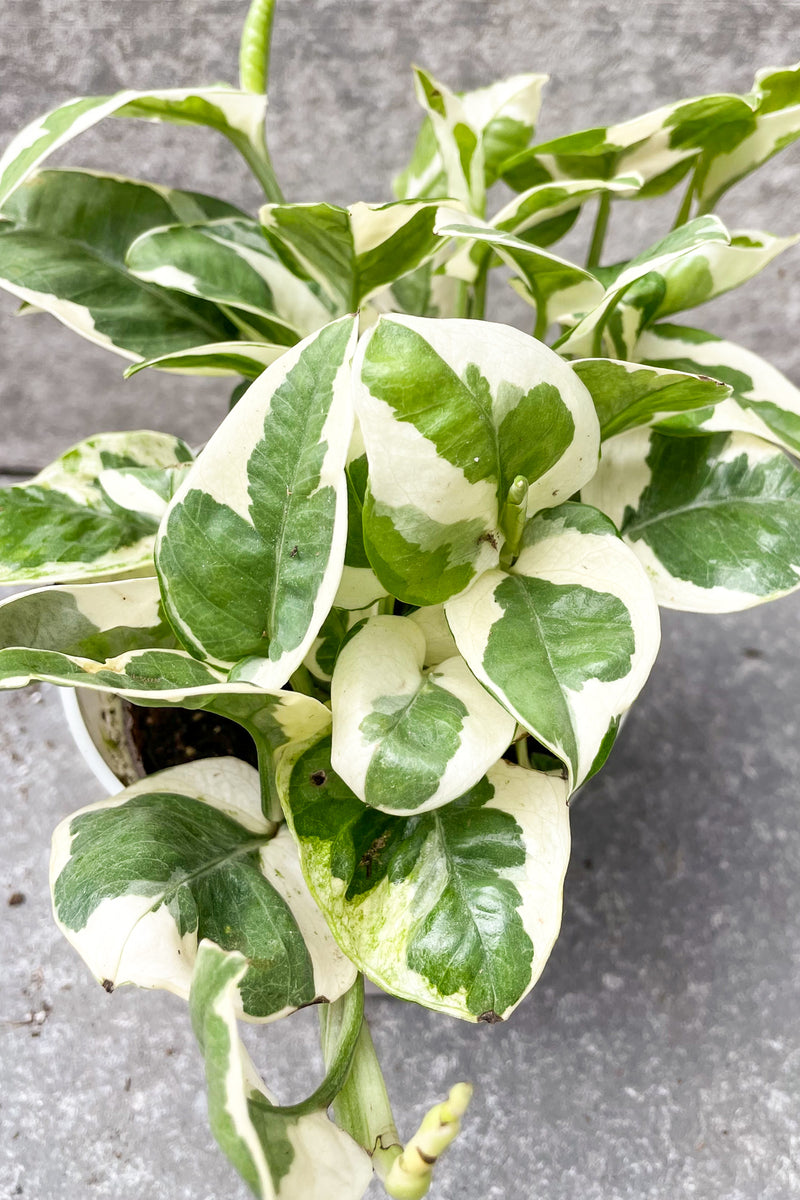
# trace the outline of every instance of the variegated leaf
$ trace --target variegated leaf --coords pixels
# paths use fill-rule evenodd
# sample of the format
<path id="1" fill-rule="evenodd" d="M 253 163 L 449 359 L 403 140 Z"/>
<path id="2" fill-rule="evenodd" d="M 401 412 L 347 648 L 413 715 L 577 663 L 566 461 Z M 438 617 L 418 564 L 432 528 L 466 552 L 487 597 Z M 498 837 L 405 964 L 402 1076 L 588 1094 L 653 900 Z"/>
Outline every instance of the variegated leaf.
<path id="1" fill-rule="evenodd" d="M 753 352 L 701 330 L 661 323 L 643 333 L 636 346 L 636 359 L 660 368 L 687 371 L 710 376 L 732 388 L 732 396 L 713 408 L 701 409 L 664 421 L 665 428 L 679 432 L 739 432 L 751 434 L 781 446 L 796 454 L 800 451 L 800 391 L 777 369 Z"/>
<path id="2" fill-rule="evenodd" d="M 475 786 L 508 746 L 515 732 L 515 721 L 477 681 L 458 655 L 424 672 L 426 638 L 418 626 L 404 617 L 374 616 L 358 629 L 341 649 L 333 673 L 331 696 L 333 716 L 332 767 L 365 803 L 384 812 L 405 815 L 437 809 Z"/>
<path id="3" fill-rule="evenodd" d="M 262 152 L 263 127 L 266 110 L 266 96 L 218 85 L 199 89 L 174 89 L 146 92 L 124 91 L 112 96 L 73 99 L 44 115 L 24 128 L 13 140 L 0 159 L 0 206 L 13 192 L 47 156 L 106 117 L 137 117 L 149 120 L 211 127 L 226 135 L 248 159 Z"/>
<path id="4" fill-rule="evenodd" d="M 417 316 L 446 318 L 458 316 L 460 298 L 463 288 L 461 281 L 443 273 L 445 264 L 450 256 L 450 247 L 446 245 L 422 266 L 394 281 L 385 289 L 376 293 L 362 306 L 361 315 L 362 329 L 367 328 L 376 322 L 379 315 L 387 313 L 403 313 Z"/>
<path id="5" fill-rule="evenodd" d="M 634 172 L 641 176 L 645 185 L 635 196 L 647 197 L 661 194 L 671 189 L 703 155 L 713 156 L 752 128 L 754 103 L 750 98 L 729 94 L 721 94 L 696 98 L 665 106 L 622 123 L 580 131 L 532 147 L 504 165 L 503 179 L 516 190 L 521 191 L 549 180 L 598 178 L 603 179 Z"/>
<path id="6" fill-rule="evenodd" d="M 238 318 L 238 311 L 259 316 L 259 330 L 270 335 L 274 342 L 291 344 L 329 322 L 334 314 L 330 304 L 323 302 L 314 287 L 288 270 L 271 249 L 258 222 L 239 215 L 201 223 L 171 225 L 152 229 L 138 237 L 130 246 L 125 257 L 126 266 L 137 278 L 214 302 Z"/>
<path id="7" fill-rule="evenodd" d="M 526 301 L 537 309 L 537 336 L 542 338 L 551 324 L 575 312 L 584 312 L 600 304 L 605 294 L 602 284 L 594 275 L 570 262 L 502 230 L 476 222 L 455 225 L 450 218 L 437 223 L 437 231 L 441 236 L 466 241 L 469 250 L 476 246 L 491 248 L 512 270 L 515 276 L 512 285 Z M 476 263 L 471 253 L 455 255 L 446 268 L 453 272 L 462 272 L 468 283 L 474 279 Z"/>
<path id="8" fill-rule="evenodd" d="M 583 317 L 557 344 L 560 353 L 571 356 L 598 355 L 601 348 L 603 331 L 613 310 L 631 286 L 652 272 L 661 274 L 675 262 L 684 256 L 694 253 L 698 247 L 719 243 L 729 244 L 730 236 L 724 226 L 716 217 L 708 216 L 694 220 L 675 229 L 663 239 L 627 263 L 608 286 L 600 303 Z"/>
<path id="9" fill-rule="evenodd" d="M 160 529 L 156 559 L 170 621 L 187 648 L 219 666 L 238 664 L 234 677 L 279 689 L 302 662 L 332 604 L 341 575 L 347 532 L 347 501 L 344 468 L 352 427 L 349 366 L 355 338 L 355 322 L 349 317 L 328 325 L 286 353 L 257 379 L 215 433 L 169 507 Z"/>
<path id="10" fill-rule="evenodd" d="M 446 179 L 447 195 L 463 204 L 467 211 L 480 216 L 484 216 L 486 186 L 483 141 L 479 132 L 470 124 L 463 101 L 460 97 L 420 68 L 414 68 L 415 91 L 418 101 L 426 113 L 436 144 Z"/>
<path id="11" fill-rule="evenodd" d="M 244 376 L 246 380 L 254 379 L 286 351 L 288 346 L 242 340 L 194 346 L 188 349 L 147 359 L 129 366 L 124 373 L 127 379 L 145 368 L 152 368 L 182 375 L 221 376 Z"/>
<path id="12" fill-rule="evenodd" d="M 660 270 L 650 272 L 628 288 L 622 301 L 612 314 L 608 324 L 608 334 L 619 357 L 634 357 L 637 342 L 644 329 L 655 321 L 675 313 L 696 307 L 741 285 L 765 268 L 776 256 L 795 244 L 800 236 L 777 238 L 757 230 L 732 232 L 730 244 L 716 243 L 705 244 L 669 263 Z"/>
<path id="13" fill-rule="evenodd" d="M 743 123 L 738 136 L 721 142 L 698 182 L 698 199 L 702 210 L 710 210 L 731 186 L 761 165 L 776 153 L 794 142 L 800 135 L 800 62 L 786 68 L 768 68 L 757 72 L 751 94 L 743 98 L 756 109 L 751 123 Z"/>
<path id="14" fill-rule="evenodd" d="M 227 953 L 206 939 L 199 946 L 189 1005 L 193 1028 L 205 1058 L 210 1127 L 221 1148 L 259 1200 L 361 1200 L 372 1178 L 371 1158 L 351 1138 L 326 1117 L 324 1106 L 301 1112 L 276 1108 L 273 1098 L 260 1079 L 239 1037 L 236 1025 L 236 999 L 248 964 L 239 954 Z"/>
<path id="15" fill-rule="evenodd" d="M 353 312 L 366 300 L 417 269 L 436 254 L 441 244 L 434 231 L 439 208 L 437 203 L 409 201 L 381 205 L 358 203 L 345 209 L 325 204 L 266 205 L 261 209 L 260 218 L 268 239 L 293 273 L 311 280 L 322 289 L 338 313 Z"/>
<path id="16" fill-rule="evenodd" d="M 542 75 L 518 75 L 474 91 L 458 94 L 467 124 L 476 134 L 482 145 L 485 188 L 489 188 L 495 181 L 504 162 L 524 149 L 532 137 L 541 102 L 541 91 L 549 77 Z M 394 180 L 395 194 L 401 199 L 443 198 L 452 195 L 437 138 L 432 125 L 430 116 L 426 116 L 420 129 L 409 167 Z"/>
<path id="17" fill-rule="evenodd" d="M 628 196 L 643 186 L 641 177 L 627 176 L 619 179 L 603 180 L 598 179 L 553 181 L 536 186 L 513 198 L 491 220 L 491 227 L 510 235 L 530 246 L 545 247 L 562 237 L 577 220 L 583 203 L 597 195 Z M 448 268 L 449 274 L 472 283 L 485 257 L 491 254 L 491 242 L 481 239 L 461 248 Z M 509 242 L 505 261 L 512 257 L 511 265 L 521 268 L 524 278 L 538 267 L 540 274 L 547 260 L 527 257 L 515 242 Z M 519 251 L 518 262 L 513 261 L 513 250 Z M 566 306 L 569 312 L 578 306 L 573 303 Z"/>
<path id="18" fill-rule="evenodd" d="M 608 513 L 645 567 L 660 603 L 665 607 L 698 612 L 726 612 L 742 610 L 791 592 L 800 586 L 800 472 L 782 451 L 757 438 L 738 433 L 676 438 L 654 430 L 636 429 L 607 442 L 598 473 L 582 491 L 582 499 Z"/>
<path id="19" fill-rule="evenodd" d="M 698 410 L 707 415 L 711 407 L 725 400 L 731 393 L 731 387 L 705 375 L 640 365 L 636 363 L 603 358 L 576 360 L 571 365 L 592 396 L 600 423 L 602 440 L 637 426 L 653 424 L 656 418 L 663 420 L 675 414 L 689 414 L 690 420 Z"/>
<path id="20" fill-rule="evenodd" d="M 657 605 L 645 572 L 605 517 L 584 505 L 569 504 L 539 514 L 526 524 L 519 557 L 509 571 L 493 570 L 482 575 L 465 594 L 445 604 L 446 616 L 459 649 L 474 674 L 534 737 L 565 761 L 571 791 L 590 775 L 599 756 L 605 757 L 607 740 L 613 741 L 621 715 L 630 707 L 647 679 L 659 647 L 660 635 Z"/>
<path id="21" fill-rule="evenodd" d="M 165 434 L 142 431 L 98 435 L 74 446 L 29 481 L 0 491 L 0 583 L 101 578 L 142 570 L 153 571 L 153 547 L 158 524 L 175 487 L 193 458 L 184 442 Z"/>
<path id="22" fill-rule="evenodd" d="M 226 341 L 237 335 L 236 327 L 215 304 L 138 280 L 125 266 L 125 254 L 131 242 L 146 231 L 177 219 L 188 221 L 235 215 L 236 210 L 213 198 L 86 171 L 59 170 L 37 173 L 6 202 L 0 227 L 0 285 L 22 300 L 48 313 L 82 336 L 129 359 L 147 358 L 210 342 Z"/>
<path id="23" fill-rule="evenodd" d="M 545 346 L 517 330 L 486 322 L 385 317 L 361 340 L 354 369 L 357 409 L 369 460 L 370 479 L 364 509 L 364 541 L 374 570 L 389 593 L 410 604 L 436 604 L 465 589 L 476 575 L 498 563 L 502 546 L 501 513 L 512 482 L 520 476 L 528 483 L 528 511 L 557 504 L 589 478 L 595 469 L 599 440 L 597 419 L 589 394 L 568 365 Z"/>
<path id="24" fill-rule="evenodd" d="M 536 983 L 555 940 L 560 926 L 563 879 L 569 856 L 569 822 L 566 783 L 561 777 L 532 772 L 500 760 L 472 790 L 446 806 L 415 817 L 392 816 L 363 805 L 332 769 L 328 739 L 291 750 L 282 761 L 277 785 L 298 844 L 307 881 L 342 949 L 368 976 L 391 993 L 467 1020 L 492 1022 L 507 1017 Z"/>
<path id="25" fill-rule="evenodd" d="M 198 944 L 203 937 L 244 955 L 248 968 L 238 984 L 241 1013 L 252 1020 L 271 1021 L 321 998 L 333 1000 L 351 988 L 357 971 L 338 949 L 303 880 L 294 842 L 285 828 L 278 829 L 263 817 L 258 771 L 234 758 L 201 760 L 156 773 L 104 801 L 87 806 L 63 821 L 52 836 L 51 879 L 55 917 L 62 932 L 107 989 L 123 984 L 165 989 L 188 999 Z"/>

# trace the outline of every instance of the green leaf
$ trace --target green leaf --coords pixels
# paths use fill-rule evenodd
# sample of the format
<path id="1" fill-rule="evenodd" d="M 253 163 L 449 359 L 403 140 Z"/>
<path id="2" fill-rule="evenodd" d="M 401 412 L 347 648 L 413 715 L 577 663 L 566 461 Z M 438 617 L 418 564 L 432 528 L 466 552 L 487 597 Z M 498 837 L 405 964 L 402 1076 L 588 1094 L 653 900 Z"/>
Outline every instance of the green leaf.
<path id="1" fill-rule="evenodd" d="M 364 802 L 385 812 L 403 815 L 439 808 L 476 785 L 512 741 L 516 722 L 479 684 L 458 655 L 427 672 L 423 670 L 427 642 L 421 629 L 406 617 L 374 616 L 367 620 L 341 648 L 333 674 L 331 696 L 333 716 L 332 764 L 335 770 Z"/>
<path id="2" fill-rule="evenodd" d="M 535 738 L 566 762 L 571 791 L 587 777 L 609 729 L 631 705 L 647 679 L 658 650 L 660 637 L 658 611 L 646 574 L 605 517 L 584 505 L 569 504 L 541 513 L 527 523 L 518 560 L 508 571 L 488 570 L 463 595 L 447 602 L 445 612 L 458 648 L 474 674 Z"/>
<path id="3" fill-rule="evenodd" d="M 239 663 L 234 677 L 270 688 L 282 686 L 305 657 L 335 597 L 343 563 L 347 518 L 344 467 L 352 426 L 349 363 L 355 336 L 354 321 L 349 318 L 330 324 L 289 351 L 263 373 L 224 420 L 171 504 L 161 525 L 156 560 L 171 623 L 188 649 L 222 667 Z"/>
<path id="4" fill-rule="evenodd" d="M 324 204 L 265 205 L 259 214 L 267 238 L 292 272 L 301 277 L 310 279 L 324 291 L 338 313 L 354 312 L 363 302 L 419 268 L 440 250 L 441 243 L 434 229 L 440 207 L 435 203 L 411 201 L 380 205 L 357 203 L 346 209 Z"/>
<path id="5" fill-rule="evenodd" d="M 719 403 L 731 394 L 732 388 L 705 375 L 688 373 L 600 358 L 577 360 L 571 365 L 592 396 L 599 420 L 603 440 L 636 426 L 652 424 L 656 417 L 666 419 L 675 414 L 694 413 L 700 408 L 707 414 L 708 408 Z"/>
<path id="6" fill-rule="evenodd" d="M 522 475 L 529 484 L 529 511 L 556 504 L 577 489 L 594 471 L 598 444 L 598 422 L 588 393 L 568 366 L 549 349 L 516 329 L 486 322 L 430 320 L 407 317 L 383 317 L 361 340 L 354 370 L 356 381 L 356 406 L 368 456 L 370 477 L 364 509 L 364 542 L 374 570 L 389 593 L 410 604 L 436 604 L 465 589 L 474 577 L 497 563 L 501 546 L 500 513 L 513 480 Z"/>
<path id="7" fill-rule="evenodd" d="M 262 816 L 258 772 L 234 758 L 202 760 L 157 773 L 110 798 L 82 809 L 61 823 L 54 833 L 51 869 L 54 910 L 59 927 L 99 981 L 116 986 L 127 983 L 165 989 L 188 999 L 198 942 L 207 937 L 245 957 L 248 969 L 239 984 L 241 1012 L 252 1020 L 274 1020 L 321 997 L 333 1000 L 354 984 L 356 971 L 338 950 L 303 881 L 293 840 L 285 829 L 278 830 Z"/>
<path id="8" fill-rule="evenodd" d="M 236 335 L 236 327 L 217 306 L 138 279 L 125 267 L 125 255 L 130 243 L 144 232 L 167 222 L 202 220 L 235 213 L 228 205 L 211 198 L 106 175 L 67 170 L 43 172 L 34 176 L 5 203 L 0 230 L 0 285 L 24 301 L 42 309 L 85 338 L 130 359 L 148 358 L 213 341 L 227 341 Z"/>
<path id="9" fill-rule="evenodd" d="M 732 388 L 732 396 L 713 408 L 687 413 L 664 422 L 663 429 L 676 432 L 739 432 L 751 434 L 781 446 L 796 454 L 800 451 L 800 391 L 774 367 L 756 354 L 738 345 L 700 330 L 667 324 L 658 324 L 641 335 L 636 348 L 636 357 L 659 368 L 692 372 L 709 376 Z"/>
<path id="10" fill-rule="evenodd" d="M 666 607 L 698 612 L 727 612 L 741 610 L 791 592 L 800 584 L 800 472 L 781 451 L 755 437 L 737 433 L 677 438 L 641 428 L 619 436 L 606 445 L 598 474 L 582 491 L 583 498 L 609 514 L 648 571 L 659 602 Z"/>
<path id="11" fill-rule="evenodd" d="M 614 278 L 606 290 L 604 298 L 575 325 L 557 344 L 560 353 L 572 356 L 598 355 L 603 330 L 613 310 L 632 285 L 652 272 L 661 274 L 679 259 L 696 251 L 698 247 L 730 242 L 730 236 L 722 223 L 716 217 L 708 216 L 694 220 L 674 230 L 663 239 L 631 260 Z"/>
<path id="12" fill-rule="evenodd" d="M 124 91 L 110 97 L 94 97 L 73 99 L 44 115 L 24 128 L 13 140 L 0 159 L 0 206 L 47 156 L 106 117 L 136 117 L 179 124 L 206 126 L 225 134 L 249 160 L 261 153 L 266 103 L 266 96 L 218 85 L 199 89 L 175 89 L 146 92 Z"/>
<path id="13" fill-rule="evenodd" d="M 467 1020 L 495 1021 L 507 1017 L 536 982 L 557 936 L 561 914 L 561 888 L 570 851 L 566 784 L 560 777 L 531 772 L 501 761 L 469 792 L 445 807 L 413 817 L 391 816 L 364 806 L 331 768 L 328 740 L 293 749 L 282 761 L 278 783 L 309 885 L 345 953 L 374 981 L 394 994 Z"/>
<path id="14" fill-rule="evenodd" d="M 472 92 L 458 94 L 466 122 L 482 144 L 485 188 L 489 188 L 498 176 L 504 162 L 525 148 L 533 133 L 541 102 L 541 90 L 549 77 L 541 75 L 518 75 Z M 409 167 L 394 180 L 395 194 L 401 199 L 418 199 L 444 197 L 455 194 L 449 190 L 447 173 L 429 115 L 422 122 Z"/>
<path id="15" fill-rule="evenodd" d="M 152 572 L 154 537 L 178 476 L 183 474 L 193 458 L 187 446 L 177 438 L 147 431 L 100 434 L 74 446 L 29 481 L 0 491 L 0 583 L 57 580 L 98 579 L 144 569 Z"/>
<path id="16" fill-rule="evenodd" d="M 246 313 L 259 315 L 259 329 L 279 343 L 291 344 L 332 320 L 332 310 L 309 284 L 289 271 L 271 249 L 258 222 L 241 215 L 200 223 L 172 225 L 153 229 L 139 236 L 130 246 L 126 255 L 126 266 L 138 278 Z"/>
<path id="17" fill-rule="evenodd" d="M 208 940 L 199 946 L 189 1005 L 193 1029 L 204 1055 L 211 1129 L 219 1145 L 259 1200 L 360 1200 L 372 1179 L 370 1157 L 346 1134 L 329 1121 L 323 1109 L 300 1115 L 274 1107 L 273 1098 L 261 1081 L 239 1037 L 236 1025 L 236 996 L 248 964 L 237 954 L 226 953 Z"/>

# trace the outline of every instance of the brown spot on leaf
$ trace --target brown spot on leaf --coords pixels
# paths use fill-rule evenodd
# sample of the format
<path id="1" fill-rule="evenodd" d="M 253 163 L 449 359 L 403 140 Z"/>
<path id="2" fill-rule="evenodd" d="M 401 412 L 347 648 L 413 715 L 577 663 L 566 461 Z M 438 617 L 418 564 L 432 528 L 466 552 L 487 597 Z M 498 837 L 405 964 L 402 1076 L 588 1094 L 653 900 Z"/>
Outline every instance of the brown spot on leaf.
<path id="1" fill-rule="evenodd" d="M 327 778 L 327 774 L 324 770 L 320 769 L 311 774 L 310 779 L 311 784 L 316 787 L 322 787 L 326 782 Z"/>
<path id="2" fill-rule="evenodd" d="M 478 539 L 478 543 L 485 542 L 491 545 L 493 549 L 497 550 L 498 546 L 496 534 L 490 530 L 480 535 Z"/>
<path id="3" fill-rule="evenodd" d="M 387 844 L 391 836 L 388 831 L 375 839 L 368 849 L 361 858 L 358 865 L 364 867 L 367 879 L 371 878 L 371 872 L 373 863 Z"/>
<path id="4" fill-rule="evenodd" d="M 102 980 L 102 985 L 103 989 L 109 994 L 113 993 L 115 986 L 112 980 L 107 978 Z"/>
<path id="5" fill-rule="evenodd" d="M 295 544 L 290 552 L 290 558 L 294 558 L 298 555 L 299 549 Z"/>
<path id="6" fill-rule="evenodd" d="M 480 1022 L 484 1022 L 489 1024 L 493 1024 L 502 1022 L 503 1018 L 491 1009 L 479 1015 L 478 1020 Z"/>

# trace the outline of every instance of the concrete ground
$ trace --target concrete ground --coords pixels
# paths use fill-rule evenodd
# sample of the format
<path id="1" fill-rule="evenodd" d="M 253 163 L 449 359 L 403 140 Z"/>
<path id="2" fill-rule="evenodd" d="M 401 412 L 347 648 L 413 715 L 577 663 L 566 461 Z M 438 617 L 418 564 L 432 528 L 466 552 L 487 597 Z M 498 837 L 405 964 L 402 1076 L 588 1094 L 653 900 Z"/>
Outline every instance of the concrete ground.
<path id="1" fill-rule="evenodd" d="M 666 614 L 663 655 L 609 765 L 576 804 L 563 933 L 538 988 L 507 1025 L 477 1028 L 387 999 L 373 998 L 368 1013 L 402 1129 L 409 1136 L 425 1107 L 459 1077 L 473 1079 L 477 1092 L 461 1141 L 440 1166 L 433 1194 L 439 1200 L 791 1200 L 800 1194 L 800 808 L 796 799 L 800 774 L 800 600 L 721 618 Z M 243 1200 L 247 1193 L 208 1137 L 201 1069 L 183 1004 L 168 995 L 100 990 L 52 924 L 47 893 L 49 833 L 61 817 L 101 792 L 72 749 L 52 688 L 0 695 L 0 1197 L 33 1200 Z M 797 4 L 708 2 L 607 3 L 440 0 L 278 0 L 271 138 L 278 169 L 292 199 L 387 199 L 389 175 L 409 150 L 415 116 L 406 64 L 417 60 L 455 85 L 470 86 L 525 69 L 551 71 L 542 135 L 626 117 L 681 95 L 748 87 L 755 68 L 792 60 Z M 0 139 L 65 96 L 232 76 L 241 0 L 116 0 L 0 0 Z M 14 303 L 3 297 L 0 304 L 0 471 L 39 465 L 77 439 L 101 428 L 155 427 L 202 441 L 224 412 L 225 387 L 143 374 L 123 385 L 120 361 L 78 340 L 44 316 L 13 320 Z M 60 159 L 212 191 L 252 206 L 258 199 L 224 145 L 209 134 L 116 126 L 88 136 Z M 711 305 L 695 322 L 744 342 L 800 381 L 796 250 L 739 294 Z M 795 149 L 732 194 L 719 211 L 733 225 L 796 232 L 799 155 Z M 299 1099 L 317 1072 L 314 1013 L 302 1013 L 251 1038 L 255 1057 L 282 1098 Z M 629 204 L 615 220 L 608 260 L 658 236 L 645 228 L 645 210 Z"/>

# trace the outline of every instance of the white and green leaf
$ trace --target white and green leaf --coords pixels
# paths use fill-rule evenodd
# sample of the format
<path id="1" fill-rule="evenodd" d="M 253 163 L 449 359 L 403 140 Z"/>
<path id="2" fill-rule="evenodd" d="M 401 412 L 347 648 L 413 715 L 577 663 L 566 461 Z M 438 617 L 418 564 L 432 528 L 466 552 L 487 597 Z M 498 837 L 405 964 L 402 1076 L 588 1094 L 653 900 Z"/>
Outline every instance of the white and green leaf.
<path id="1" fill-rule="evenodd" d="M 642 365 L 628 361 L 618 361 L 606 358 L 576 360 L 570 365 L 590 392 L 596 408 L 603 440 L 637 426 L 660 422 L 676 415 L 689 414 L 690 421 L 699 410 L 705 417 L 711 409 L 731 395 L 731 387 L 706 375 Z"/>
<path id="2" fill-rule="evenodd" d="M 658 610 L 648 578 L 636 558 L 622 542 L 610 521 L 586 505 L 569 504 L 539 514 L 526 524 L 518 560 L 507 570 L 486 571 L 464 594 L 447 602 L 445 612 L 458 648 L 474 674 L 536 739 L 559 757 L 567 767 L 571 791 L 590 775 L 598 757 L 604 758 L 622 716 L 632 704 L 647 679 L 660 643 Z"/>
<path id="3" fill-rule="evenodd" d="M 326 1116 L 323 1099 L 320 1107 L 295 1106 L 287 1109 L 278 1108 L 251 1061 L 236 1028 L 237 996 L 248 966 L 246 960 L 205 940 L 199 945 L 189 1004 L 192 1025 L 205 1059 L 210 1127 L 219 1145 L 259 1200 L 361 1200 L 373 1176 L 370 1156 Z"/>
<path id="4" fill-rule="evenodd" d="M 147 368 L 151 368 L 188 376 L 241 376 L 248 380 L 254 379 L 286 351 L 287 345 L 242 340 L 200 345 L 147 359 L 127 368 L 124 374 L 128 378 Z"/>
<path id="5" fill-rule="evenodd" d="M 458 94 L 467 125 L 474 131 L 481 143 L 483 156 L 484 180 L 487 189 L 495 182 L 505 161 L 522 151 L 528 144 L 533 134 L 541 103 L 541 91 L 549 77 L 531 74 L 514 76 L 477 90 Z M 442 198 L 452 195 L 440 148 L 430 117 L 426 116 L 421 126 L 409 165 L 394 181 L 395 194 L 401 199 Z M 429 100 L 425 94 L 423 105 L 427 111 Z"/>
<path id="6" fill-rule="evenodd" d="M 799 236 L 780 238 L 755 230 L 740 230 L 731 233 L 731 244 L 719 243 L 705 244 L 669 263 L 662 269 L 648 273 L 627 289 L 623 299 L 611 316 L 608 326 L 608 334 L 619 356 L 632 357 L 636 352 L 636 344 L 644 329 L 656 321 L 678 312 L 697 307 L 743 284 L 769 265 L 777 255 L 795 244 Z"/>
<path id="7" fill-rule="evenodd" d="M 530 148 L 504 164 L 503 179 L 518 192 L 549 180 L 598 178 L 607 179 L 636 172 L 646 185 L 635 196 L 647 197 L 661 194 L 671 189 L 696 163 L 708 161 L 745 136 L 754 124 L 754 103 L 751 98 L 730 94 L 721 94 L 695 98 L 664 106 L 624 122 L 585 130 L 554 139 Z"/>
<path id="8" fill-rule="evenodd" d="M 698 248 L 716 243 L 729 244 L 730 236 L 722 223 L 715 216 L 705 216 L 687 223 L 673 230 L 663 239 L 634 258 L 619 271 L 606 289 L 603 299 L 574 325 L 557 344 L 559 352 L 571 356 L 598 355 L 602 345 L 603 331 L 613 311 L 631 286 L 653 272 L 661 274 L 683 256 L 693 254 Z M 638 323 L 639 312 L 635 316 Z"/>
<path id="9" fill-rule="evenodd" d="M 189 650 L 221 667 L 237 665 L 234 678 L 253 681 L 266 688 L 280 688 L 302 662 L 334 600 L 342 570 L 347 532 L 347 493 L 344 469 L 353 422 L 350 389 L 350 363 L 355 337 L 354 319 L 346 318 L 327 326 L 284 354 L 255 381 L 218 429 L 167 510 L 159 535 L 156 558 L 170 621 Z"/>
<path id="10" fill-rule="evenodd" d="M 326 204 L 268 204 L 261 209 L 260 218 L 268 240 L 294 274 L 312 281 L 324 292 L 338 313 L 353 312 L 365 301 L 381 292 L 402 277 L 414 273 L 440 250 L 441 242 L 434 229 L 439 211 L 439 204 L 422 201 L 404 201 L 380 205 L 357 203 L 346 209 Z"/>
<path id="11" fill-rule="evenodd" d="M 608 513 L 645 567 L 660 603 L 668 608 L 704 612 L 736 612 L 787 594 L 800 586 L 800 472 L 781 450 L 757 438 L 738 433 L 688 437 L 669 436 L 654 430 L 636 429 L 607 442 L 598 473 L 582 491 L 583 499 Z"/>
<path id="12" fill-rule="evenodd" d="M 307 881 L 342 949 L 368 976 L 391 993 L 467 1020 L 493 1022 L 507 1017 L 536 983 L 557 936 L 561 917 L 563 879 L 569 856 L 569 820 L 566 783 L 560 776 L 532 772 L 500 760 L 472 790 L 446 806 L 412 817 L 391 816 L 364 805 L 332 769 L 328 739 L 292 749 L 282 761 L 278 783 L 287 816 L 297 841 Z"/>
<path id="13" fill-rule="evenodd" d="M 712 377 L 733 389 L 731 397 L 712 408 L 699 409 L 665 421 L 664 428 L 676 432 L 738 432 L 750 434 L 774 443 L 796 454 L 800 452 L 800 391 L 777 369 L 758 355 L 738 345 L 701 330 L 660 323 L 642 333 L 636 347 L 636 358 L 662 369 L 688 371 Z"/>
<path id="14" fill-rule="evenodd" d="M 4 205 L 7 199 L 45 158 L 75 137 L 107 117 L 134 117 L 148 120 L 210 127 L 226 135 L 250 159 L 254 153 L 261 153 L 266 104 L 266 96 L 218 85 L 199 89 L 172 89 L 146 92 L 124 91 L 113 96 L 80 98 L 71 100 L 30 123 L 15 137 L 0 159 L 0 205 Z"/>
<path id="15" fill-rule="evenodd" d="M 258 222 L 241 215 L 200 223 L 171 225 L 150 230 L 133 241 L 126 254 L 126 266 L 137 278 L 213 302 L 222 307 L 260 316 L 259 328 L 267 334 L 274 324 L 273 341 L 291 344 L 329 322 L 334 314 L 309 283 L 289 271 L 272 250 Z"/>
<path id="16" fill-rule="evenodd" d="M 23 301 L 49 313 L 82 337 L 132 360 L 148 358 L 202 344 L 230 340 L 237 335 L 237 327 L 219 307 L 207 301 L 138 279 L 124 264 L 129 244 L 149 229 L 179 220 L 192 221 L 236 215 L 236 209 L 212 198 L 88 171 L 59 170 L 37 173 L 5 203 L 0 229 L 0 285 Z"/>
<path id="17" fill-rule="evenodd" d="M 159 521 L 175 488 L 192 462 L 191 452 L 179 438 L 147 431 L 100 434 L 71 448 L 29 481 L 0 490 L 0 583 L 97 579 L 142 570 L 153 571 L 153 548 Z"/>
<path id="18" fill-rule="evenodd" d="M 248 967 L 238 986 L 240 1012 L 251 1020 L 270 1021 L 320 999 L 335 1000 L 355 982 L 356 968 L 341 954 L 305 885 L 292 837 L 263 818 L 258 771 L 235 758 L 206 759 L 156 773 L 106 800 L 87 806 L 60 823 L 52 838 L 51 883 L 56 920 L 63 933 L 107 990 L 122 984 L 165 989 L 188 999 L 198 944 L 204 937 L 244 956 Z"/>
<path id="19" fill-rule="evenodd" d="M 800 63 L 784 68 L 767 68 L 757 72 L 751 94 L 743 99 L 754 106 L 754 116 L 751 123 L 742 127 L 742 136 L 732 139 L 729 144 L 722 143 L 699 180 L 698 197 L 701 209 L 710 210 L 730 187 L 800 137 Z"/>
<path id="20" fill-rule="evenodd" d="M 600 433 L 591 397 L 570 367 L 547 347 L 515 329 L 486 322 L 395 317 L 383 317 L 361 340 L 355 365 L 356 406 L 369 461 L 369 483 L 363 511 L 364 542 L 372 567 L 389 593 L 415 606 L 437 604 L 464 590 L 477 575 L 497 564 L 502 544 L 501 516 L 510 487 L 518 476 L 525 479 L 529 512 L 557 504 L 576 490 L 595 470 Z"/>
<path id="21" fill-rule="evenodd" d="M 333 717 L 332 766 L 363 802 L 384 812 L 402 815 L 427 812 L 448 803 L 475 786 L 513 740 L 516 722 L 475 679 L 459 655 L 425 671 L 426 639 L 421 629 L 406 617 L 376 616 L 367 620 L 347 641 L 339 653 L 333 673 L 331 696 Z"/>

